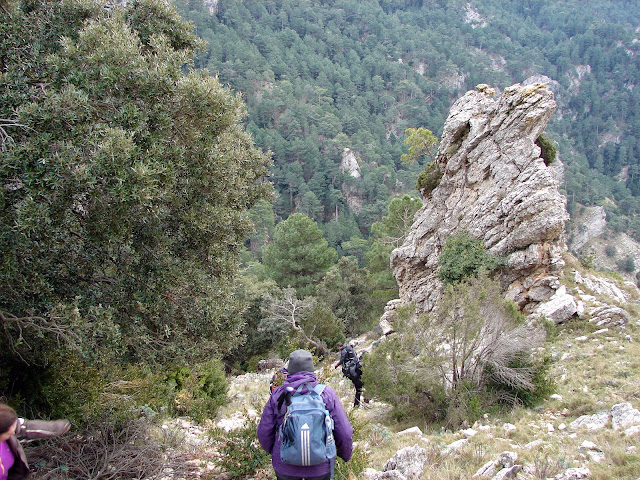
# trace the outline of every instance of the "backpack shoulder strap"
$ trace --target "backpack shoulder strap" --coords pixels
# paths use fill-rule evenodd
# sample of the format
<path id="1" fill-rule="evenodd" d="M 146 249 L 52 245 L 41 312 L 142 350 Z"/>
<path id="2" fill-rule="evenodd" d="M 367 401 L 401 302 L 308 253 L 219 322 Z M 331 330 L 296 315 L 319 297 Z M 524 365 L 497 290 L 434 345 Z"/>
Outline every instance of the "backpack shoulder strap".
<path id="1" fill-rule="evenodd" d="M 324 390 L 325 386 L 326 385 L 320 384 L 318 384 L 312 389 L 316 394 L 321 395 Z"/>
<path id="2" fill-rule="evenodd" d="M 291 391 L 287 388 L 285 388 L 280 395 L 277 402 L 277 407 L 278 413 L 281 409 L 283 404 L 287 404 L 285 405 L 288 406 L 291 404 L 291 397 L 293 392 Z"/>

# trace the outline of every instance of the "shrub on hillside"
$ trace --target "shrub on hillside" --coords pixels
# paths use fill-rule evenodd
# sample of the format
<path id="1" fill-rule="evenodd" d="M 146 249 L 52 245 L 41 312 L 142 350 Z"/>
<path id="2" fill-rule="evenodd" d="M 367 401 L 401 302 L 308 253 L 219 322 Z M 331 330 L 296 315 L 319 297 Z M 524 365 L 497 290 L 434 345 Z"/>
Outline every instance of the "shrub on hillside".
<path id="1" fill-rule="evenodd" d="M 416 187 L 425 198 L 429 197 L 431 193 L 439 184 L 443 175 L 438 163 L 431 162 L 426 164 L 426 165 L 422 172 L 418 175 Z"/>
<path id="2" fill-rule="evenodd" d="M 623 259 L 619 260 L 616 264 L 619 270 L 620 270 L 627 273 L 633 273 L 635 269 L 635 262 L 633 257 L 629 255 Z"/>
<path id="3" fill-rule="evenodd" d="M 482 274 L 455 285 L 450 285 L 434 311 L 416 318 L 408 309 L 400 310 L 394 321 L 397 333 L 381 344 L 366 360 L 364 381 L 371 393 L 394 405 L 394 413 L 398 416 L 419 416 L 427 421 L 443 421 L 449 426 L 456 427 L 466 420 L 471 421 L 492 406 L 523 404 L 531 405 L 539 396 L 549 393 L 541 387 L 547 384 L 545 364 L 533 358 L 533 349 L 543 343 L 545 336 L 544 328 L 525 324 L 522 316 L 512 303 L 502 299 L 499 283 Z"/>
<path id="4" fill-rule="evenodd" d="M 483 268 L 490 272 L 500 266 L 503 262 L 501 258 L 490 256 L 481 240 L 473 238 L 466 232 L 462 232 L 449 237 L 446 241 L 438 258 L 438 263 L 440 267 L 438 274 L 439 279 L 446 285 L 454 284 L 467 278 L 477 276 Z"/>
<path id="5" fill-rule="evenodd" d="M 183 367 L 177 367 L 166 374 L 164 382 L 169 388 L 169 395 L 173 397 L 173 410 L 182 415 L 186 415 L 198 421 L 214 417 L 218 408 L 226 402 L 226 394 L 228 386 L 223 363 L 216 358 L 191 368 Z"/>
<path id="6" fill-rule="evenodd" d="M 261 448 L 256 437 L 256 431 L 258 424 L 258 418 L 247 419 L 244 427 L 227 432 L 218 428 L 213 429 L 209 432 L 209 436 L 215 445 L 219 456 L 217 464 L 224 474 L 225 478 L 238 479 L 252 477 L 258 470 L 269 467 L 271 456 Z"/>

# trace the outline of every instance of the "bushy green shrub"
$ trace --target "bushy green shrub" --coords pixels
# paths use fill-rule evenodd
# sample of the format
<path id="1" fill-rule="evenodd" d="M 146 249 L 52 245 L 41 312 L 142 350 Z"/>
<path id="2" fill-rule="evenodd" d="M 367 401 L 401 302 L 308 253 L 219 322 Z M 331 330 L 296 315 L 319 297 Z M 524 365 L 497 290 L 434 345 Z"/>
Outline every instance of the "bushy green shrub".
<path id="1" fill-rule="evenodd" d="M 409 418 L 419 418 L 433 422 L 441 420 L 446 416 L 446 397 L 442 384 L 436 376 L 424 376 L 409 372 L 412 362 L 418 354 L 417 339 L 408 332 L 422 332 L 421 320 L 413 318 L 415 309 L 413 305 L 397 309 L 393 322 L 397 334 L 385 338 L 377 348 L 363 357 L 363 380 L 366 386 L 367 394 L 371 396 L 393 405 L 392 416 L 399 421 Z"/>
<path id="2" fill-rule="evenodd" d="M 438 164 L 434 162 L 431 162 L 426 164 L 426 165 L 422 172 L 418 175 L 416 187 L 424 197 L 429 197 L 431 193 L 439 184 L 443 175 Z"/>
<path id="3" fill-rule="evenodd" d="M 164 382 L 169 388 L 173 397 L 173 410 L 180 414 L 189 416 L 198 422 L 215 416 L 216 410 L 226 402 L 226 394 L 228 386 L 223 363 L 217 359 L 213 359 L 190 368 L 179 366 L 170 371 L 165 377 Z"/>
<path id="4" fill-rule="evenodd" d="M 369 422 L 366 418 L 356 415 L 354 409 L 347 411 L 348 419 L 354 430 L 353 436 L 354 446 L 351 459 L 347 463 L 338 457 L 336 459 L 334 480 L 346 480 L 362 478 L 362 473 L 368 465 L 368 454 L 363 444 L 368 432 Z"/>
<path id="5" fill-rule="evenodd" d="M 29 418 L 36 416 L 40 418 L 68 418 L 77 426 L 81 426 L 103 416 L 104 402 L 108 400 L 103 394 L 109 381 L 107 376 L 96 368 L 87 367 L 85 361 L 72 351 L 61 350 L 49 357 L 47 365 L 26 365 L 16 359 L 3 358 L 0 379 L 7 373 L 13 381 L 20 378 L 20 391 L 6 400 L 15 408 L 19 415 Z M 13 389 L 7 388 L 1 392 L 9 392 Z M 7 385 L 11 384 L 8 380 Z"/>
<path id="6" fill-rule="evenodd" d="M 258 470 L 269 467 L 271 456 L 262 449 L 257 440 L 256 433 L 258 422 L 257 417 L 247 420 L 243 427 L 229 432 L 217 428 L 210 431 L 209 435 L 215 445 L 219 456 L 216 461 L 220 469 L 226 474 L 225 478 L 238 479 L 252 477 Z"/>
<path id="7" fill-rule="evenodd" d="M 466 421 L 472 422 L 489 409 L 520 404 L 531 406 L 554 390 L 547 377 L 548 361 L 537 361 L 532 356 L 532 349 L 544 342 L 545 332 L 541 325 L 527 325 L 518 309 L 502 297 L 499 282 L 482 275 L 449 286 L 433 312 L 416 317 L 412 309 L 407 307 L 397 310 L 394 319 L 395 334 L 386 338 L 376 349 L 364 358 L 364 381 L 369 393 L 393 405 L 393 415 L 398 419 L 409 418 L 441 423 L 454 429 Z"/>
<path id="8" fill-rule="evenodd" d="M 375 350 L 363 357 L 363 378 L 368 394 L 382 401 L 393 405 L 392 416 L 395 420 L 400 421 L 419 418 L 429 422 L 436 422 L 441 420 L 445 417 L 447 404 L 443 387 L 435 378 L 418 376 L 408 373 L 407 368 L 414 356 L 411 352 L 404 350 L 405 344 L 399 334 L 386 339 Z"/>
<path id="9" fill-rule="evenodd" d="M 315 304 L 305 315 L 301 322 L 301 324 L 306 334 L 321 341 L 326 345 L 331 346 L 335 345 L 339 341 L 343 339 L 345 335 L 343 322 L 333 314 L 330 309 L 320 304 Z"/>
<path id="10" fill-rule="evenodd" d="M 476 277 L 482 269 L 492 271 L 503 264 L 503 259 L 491 256 L 487 251 L 481 240 L 473 238 L 466 232 L 462 232 L 449 237 L 446 241 L 438 258 L 438 263 L 440 266 L 440 270 L 438 274 L 439 279 L 446 285 L 454 284 L 470 277 Z"/>
<path id="11" fill-rule="evenodd" d="M 554 162 L 557 154 L 557 150 L 551 139 L 546 136 L 547 135 L 542 134 L 536 139 L 535 144 L 540 147 L 541 151 L 541 157 L 544 161 L 545 165 L 549 166 Z"/>
<path id="12" fill-rule="evenodd" d="M 632 256 L 628 256 L 623 259 L 619 260 L 616 264 L 618 269 L 622 271 L 628 273 L 630 273 L 634 272 L 635 268 L 635 262 L 633 257 Z"/>
<path id="13" fill-rule="evenodd" d="M 556 391 L 556 383 L 549 374 L 551 363 L 551 359 L 547 356 L 541 359 L 534 359 L 529 356 L 522 355 L 510 362 L 509 367 L 514 369 L 532 371 L 531 381 L 533 388 L 523 388 L 508 383 L 502 382 L 491 375 L 491 370 L 489 370 L 489 382 L 487 386 L 488 391 L 495 392 L 499 403 L 510 405 L 520 404 L 528 408 L 532 408 L 538 405 Z"/>

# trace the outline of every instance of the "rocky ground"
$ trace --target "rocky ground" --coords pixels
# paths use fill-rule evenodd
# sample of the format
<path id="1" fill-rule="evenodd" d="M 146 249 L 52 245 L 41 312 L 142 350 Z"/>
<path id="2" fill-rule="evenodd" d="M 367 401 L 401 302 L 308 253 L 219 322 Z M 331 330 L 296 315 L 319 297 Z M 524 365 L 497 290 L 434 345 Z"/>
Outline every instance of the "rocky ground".
<path id="1" fill-rule="evenodd" d="M 625 324 L 599 325 L 595 322 L 576 320 L 557 326 L 552 332 L 545 348 L 552 361 L 551 376 L 556 384 L 556 393 L 535 410 L 518 409 L 505 416 L 484 416 L 482 420 L 457 431 L 432 431 L 427 424 L 399 425 L 388 415 L 391 407 L 373 399 L 363 408 L 354 411 L 351 407 L 353 388 L 335 369 L 325 368 L 317 372 L 322 381 L 333 386 L 340 396 L 358 430 L 356 448 L 365 468 L 357 478 L 407 480 L 489 478 L 496 480 L 511 478 L 523 480 L 543 479 L 566 480 L 578 479 L 623 480 L 640 480 L 640 455 L 637 445 L 640 434 L 640 330 L 637 312 L 627 304 L 625 309 L 631 312 Z M 210 438 L 211 432 L 220 435 L 242 427 L 247 421 L 258 417 L 267 398 L 271 372 L 246 374 L 231 379 L 228 405 L 221 410 L 219 416 L 206 425 L 197 425 L 188 419 L 176 419 L 163 427 L 179 431 L 184 437 L 183 448 L 192 450 L 193 478 L 228 478 L 217 464 L 217 454 Z M 271 471 L 258 472 L 258 478 L 270 478 Z M 357 346 L 363 350 L 369 347 L 363 337 Z M 597 298 L 589 300 L 591 309 L 597 307 Z"/>
<path id="2" fill-rule="evenodd" d="M 485 416 L 482 420 L 456 432 L 431 432 L 426 425 L 395 425 L 388 415 L 390 407 L 372 399 L 366 407 L 355 411 L 348 409 L 361 431 L 357 446 L 366 460 L 366 468 L 360 477 L 375 480 L 390 478 L 398 480 L 424 479 L 485 478 L 500 480 L 505 478 L 570 480 L 575 479 L 640 479 L 640 458 L 637 446 L 640 433 L 640 381 L 640 327 L 634 322 L 624 327 L 600 328 L 592 324 L 561 326 L 547 347 L 553 361 L 552 375 L 557 384 L 557 392 L 536 410 L 518 409 L 506 417 Z M 271 373 L 252 373 L 233 378 L 229 394 L 230 403 L 210 425 L 200 427 L 187 419 L 179 419 L 165 428 L 178 428 L 184 435 L 184 445 L 194 450 L 194 477 L 207 478 L 225 477 L 216 464 L 216 454 L 207 434 L 214 426 L 224 432 L 239 428 L 249 419 L 257 417 L 268 394 L 268 384 Z M 352 398 L 351 384 L 332 371 L 326 381 L 338 391 L 345 405 L 350 405 Z"/>

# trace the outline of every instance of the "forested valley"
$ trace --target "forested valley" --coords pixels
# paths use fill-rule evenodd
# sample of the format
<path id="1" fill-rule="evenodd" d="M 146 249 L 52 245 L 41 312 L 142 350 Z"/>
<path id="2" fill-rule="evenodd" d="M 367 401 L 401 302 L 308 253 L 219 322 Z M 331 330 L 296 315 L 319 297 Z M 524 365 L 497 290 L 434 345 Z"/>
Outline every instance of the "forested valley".
<path id="1" fill-rule="evenodd" d="M 389 301 L 398 297 L 398 286 L 389 266 L 390 253 L 403 242 L 422 203 L 421 195 L 451 103 L 481 83 L 500 90 L 526 81 L 547 83 L 559 106 L 545 133 L 564 168 L 564 192 L 571 215 L 586 206 L 603 205 L 612 232 L 625 232 L 640 241 L 640 90 L 640 8 L 632 1 L 371 0 L 217 0 L 130 0 L 122 3 L 99 0 L 1 0 L 0 15 L 0 398 L 26 417 L 70 418 L 77 433 L 76 446 L 107 432 L 132 448 L 144 442 L 148 462 L 136 465 L 135 452 L 125 451 L 127 478 L 151 478 L 163 457 L 163 446 L 149 439 L 155 418 L 185 416 L 204 423 L 225 403 L 229 376 L 255 371 L 262 358 L 285 358 L 296 348 L 309 348 L 320 362 L 335 355 L 335 344 L 373 331 Z M 493 264 L 480 245 L 467 237 L 454 239 L 488 266 Z M 65 463 L 67 478 L 84 478 Z M 465 255 L 450 254 L 454 270 Z M 491 291 L 496 285 L 486 283 L 477 289 Z M 442 418 L 422 411 L 422 418 Z"/>
<path id="2" fill-rule="evenodd" d="M 258 146 L 273 153 L 272 181 L 280 194 L 273 208 L 278 218 L 285 218 L 294 211 L 307 214 L 322 226 L 330 245 L 341 251 L 343 242 L 369 234 L 371 224 L 385 214 L 389 196 L 412 191 L 417 167 L 401 163 L 405 129 L 425 127 L 439 137 L 451 103 L 481 82 L 500 89 L 531 78 L 549 83 L 560 106 L 547 132 L 558 145 L 567 171 L 565 189 L 571 213 L 578 205 L 605 204 L 610 222 L 619 230 L 631 229 L 640 239 L 640 225 L 634 220 L 639 208 L 640 178 L 638 172 L 640 119 L 637 114 L 639 69 L 637 28 L 640 14 L 633 2 L 521 1 L 322 1 L 229 1 L 209 2 L 177 0 L 176 4 L 184 17 L 195 23 L 197 35 L 208 42 L 207 48 L 197 56 L 196 65 L 219 75 L 220 81 L 243 94 L 249 113 L 246 123 Z M 356 183 L 339 169 L 344 147 L 356 152 L 363 177 Z M 345 197 L 344 183 L 356 189 L 362 204 L 354 208 Z"/>

